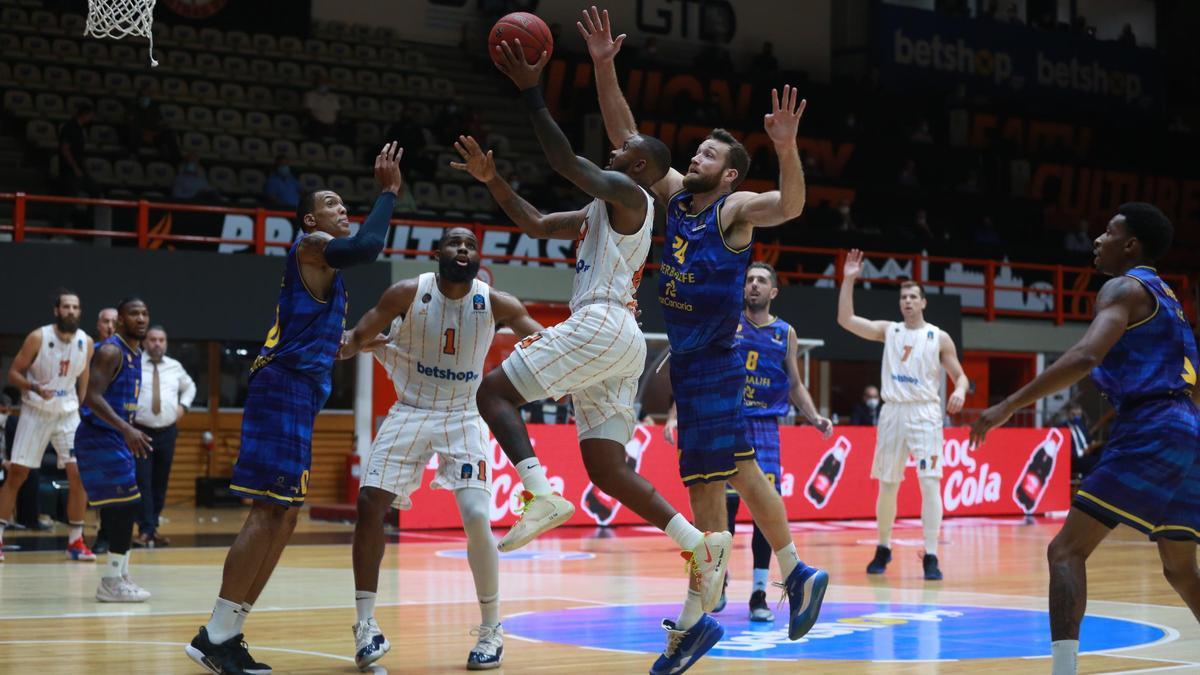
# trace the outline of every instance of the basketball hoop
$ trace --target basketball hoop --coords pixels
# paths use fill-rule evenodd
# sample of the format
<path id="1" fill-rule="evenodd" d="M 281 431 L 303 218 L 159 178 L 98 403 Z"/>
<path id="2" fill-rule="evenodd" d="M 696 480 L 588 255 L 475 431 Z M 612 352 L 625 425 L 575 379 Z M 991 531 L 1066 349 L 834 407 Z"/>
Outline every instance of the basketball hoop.
<path id="1" fill-rule="evenodd" d="M 153 57 L 153 37 L 152 33 L 153 11 L 156 0 L 88 0 L 88 16 L 84 34 L 99 38 L 107 38 L 120 39 L 131 35 L 145 37 L 149 40 L 150 63 L 154 68 L 159 64 Z"/>

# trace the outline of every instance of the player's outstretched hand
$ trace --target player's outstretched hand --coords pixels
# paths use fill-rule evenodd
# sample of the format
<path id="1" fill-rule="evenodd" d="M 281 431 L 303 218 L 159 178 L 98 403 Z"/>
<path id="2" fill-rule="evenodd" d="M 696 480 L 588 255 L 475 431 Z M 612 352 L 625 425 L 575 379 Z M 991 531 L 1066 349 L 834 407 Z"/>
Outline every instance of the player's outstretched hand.
<path id="1" fill-rule="evenodd" d="M 843 277 L 848 280 L 853 280 L 859 277 L 863 269 L 863 254 L 861 250 L 857 249 L 851 249 L 846 258 L 843 269 Z"/>
<path id="2" fill-rule="evenodd" d="M 455 149 L 463 160 L 463 162 L 450 162 L 451 168 L 466 172 L 481 183 L 486 183 L 496 176 L 496 169 L 491 149 L 484 153 L 473 137 L 460 135 L 458 139 L 454 144 Z"/>
<path id="3" fill-rule="evenodd" d="M 800 120 L 806 107 L 806 99 L 801 99 L 797 105 L 798 90 L 790 85 L 784 85 L 782 101 L 778 89 L 772 89 L 772 112 L 764 116 L 764 128 L 767 134 L 775 145 L 794 144 Z"/>
<path id="4" fill-rule="evenodd" d="M 1002 402 L 985 410 L 980 417 L 972 426 L 969 439 L 970 447 L 974 448 L 982 445 L 988 432 L 1006 423 L 1012 417 L 1012 412 L 1008 410 L 1006 403 Z"/>
<path id="5" fill-rule="evenodd" d="M 814 427 L 822 434 L 823 439 L 827 439 L 831 437 L 834 430 L 834 425 L 830 419 L 818 415 L 817 419 L 813 423 Z"/>
<path id="6" fill-rule="evenodd" d="M 591 57 L 594 63 L 601 63 L 612 61 L 620 49 L 623 42 L 627 36 L 623 34 L 613 38 L 607 9 L 599 12 L 594 5 L 582 11 L 583 21 L 577 21 L 577 27 L 584 39 Z"/>
<path id="7" fill-rule="evenodd" d="M 382 191 L 391 192 L 398 195 L 402 186 L 402 178 L 399 163 L 404 150 L 399 146 L 398 142 L 393 141 L 385 144 L 375 160 L 374 169 L 375 178 Z"/>
<path id="8" fill-rule="evenodd" d="M 146 434 L 131 425 L 126 425 L 126 429 L 123 432 L 124 439 L 127 445 L 131 450 L 135 457 L 144 458 L 148 456 L 153 450 L 150 437 Z"/>
<path id="9" fill-rule="evenodd" d="M 520 40 L 516 39 L 513 46 L 504 40 L 496 47 L 499 59 L 495 61 L 496 67 L 513 81 L 519 90 L 523 91 L 538 85 L 542 71 L 549 60 L 550 56 L 548 51 L 543 50 L 537 62 L 531 64 L 526 61 Z"/>

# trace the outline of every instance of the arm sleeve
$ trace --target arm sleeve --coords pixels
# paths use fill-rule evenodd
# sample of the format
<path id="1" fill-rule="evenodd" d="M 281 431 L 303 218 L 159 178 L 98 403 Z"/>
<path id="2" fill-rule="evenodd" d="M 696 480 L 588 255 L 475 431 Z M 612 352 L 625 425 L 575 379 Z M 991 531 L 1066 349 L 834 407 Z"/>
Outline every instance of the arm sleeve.
<path id="1" fill-rule="evenodd" d="M 327 244 L 324 251 L 325 261 L 332 267 L 339 269 L 374 261 L 383 249 L 390 224 L 390 218 L 394 208 L 396 197 L 392 192 L 383 192 L 378 197 L 372 210 L 363 223 L 356 235 L 347 238 L 335 239 Z"/>

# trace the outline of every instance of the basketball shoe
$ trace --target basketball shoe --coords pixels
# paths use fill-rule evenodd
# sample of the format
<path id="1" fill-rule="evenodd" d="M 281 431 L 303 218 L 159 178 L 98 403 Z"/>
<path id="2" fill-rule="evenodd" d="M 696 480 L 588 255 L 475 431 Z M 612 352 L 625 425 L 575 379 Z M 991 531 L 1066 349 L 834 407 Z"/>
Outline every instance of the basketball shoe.
<path id="1" fill-rule="evenodd" d="M 95 596 L 98 602 L 125 603 L 143 602 L 152 597 L 150 593 L 125 577 L 103 577 L 98 587 Z"/>
<path id="2" fill-rule="evenodd" d="M 924 578 L 926 580 L 943 580 L 943 575 L 939 567 L 937 555 L 925 553 L 922 559 Z"/>
<path id="3" fill-rule="evenodd" d="M 481 625 L 471 631 L 471 635 L 477 635 L 479 639 L 469 655 L 467 665 L 467 670 L 482 670 L 499 668 L 502 660 L 504 631 L 500 625 L 493 626 Z"/>
<path id="4" fill-rule="evenodd" d="M 520 518 L 500 540 L 498 544 L 498 551 L 505 552 L 519 549 L 541 534 L 569 520 L 575 511 L 574 505 L 557 493 L 537 497 L 527 490 L 521 493 L 522 504 L 519 508 Z"/>
<path id="5" fill-rule="evenodd" d="M 797 640 L 805 635 L 815 623 L 818 617 L 828 585 L 828 574 L 824 571 L 800 563 L 791 573 L 785 582 L 775 584 L 784 588 L 789 601 L 789 640 Z"/>
<path id="6" fill-rule="evenodd" d="M 365 671 L 370 665 L 383 657 L 390 649 L 390 644 L 382 633 L 376 620 L 372 617 L 365 621 L 358 622 L 352 626 L 356 644 L 355 661 L 357 668 Z"/>
<path id="7" fill-rule="evenodd" d="M 678 630 L 674 622 L 668 619 L 663 619 L 662 626 L 668 633 L 666 648 L 655 662 L 649 671 L 651 675 L 676 675 L 689 669 L 723 637 L 725 631 L 721 624 L 706 613 L 697 624 L 686 630 Z"/>
<path id="8" fill-rule="evenodd" d="M 703 542 L 694 551 L 685 551 L 680 554 L 688 563 L 688 571 L 698 580 L 703 612 L 712 612 L 719 603 L 721 598 L 733 535 L 726 531 L 725 532 L 705 533 Z"/>
<path id="9" fill-rule="evenodd" d="M 888 564 L 892 561 L 892 556 L 890 548 L 877 545 L 874 557 L 868 565 L 866 570 L 868 574 L 883 574 Z"/>
<path id="10" fill-rule="evenodd" d="M 90 562 L 96 560 L 96 555 L 89 548 L 81 537 L 67 547 L 65 553 L 66 557 L 72 560 Z"/>
<path id="11" fill-rule="evenodd" d="M 271 675 L 272 669 L 268 665 L 256 662 L 249 654 L 247 645 L 243 639 L 243 634 L 238 634 L 223 643 L 214 643 L 209 639 L 206 627 L 201 627 L 199 632 L 185 649 L 188 656 L 196 663 L 214 675 Z"/>
<path id="12" fill-rule="evenodd" d="M 752 593 L 749 600 L 750 616 L 750 622 L 773 622 L 775 617 L 769 608 L 766 599 L 766 592 L 763 590 L 757 590 Z"/>

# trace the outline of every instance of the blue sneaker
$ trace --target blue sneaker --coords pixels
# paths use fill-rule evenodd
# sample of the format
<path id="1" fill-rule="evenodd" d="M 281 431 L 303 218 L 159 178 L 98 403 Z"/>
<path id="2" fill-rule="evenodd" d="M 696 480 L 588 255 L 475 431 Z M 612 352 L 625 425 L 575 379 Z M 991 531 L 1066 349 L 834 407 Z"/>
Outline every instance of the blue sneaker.
<path id="1" fill-rule="evenodd" d="M 686 631 L 676 630 L 674 621 L 663 619 L 662 626 L 668 632 L 667 647 L 650 669 L 650 675 L 675 675 L 685 672 L 715 645 L 724 636 L 725 631 L 721 624 L 706 613 L 699 622 Z"/>
<path id="2" fill-rule="evenodd" d="M 824 571 L 801 563 L 792 572 L 784 584 L 775 584 L 783 586 L 788 597 L 790 606 L 789 618 L 789 640 L 797 640 L 805 635 L 817 621 L 828 584 L 828 574 Z"/>

